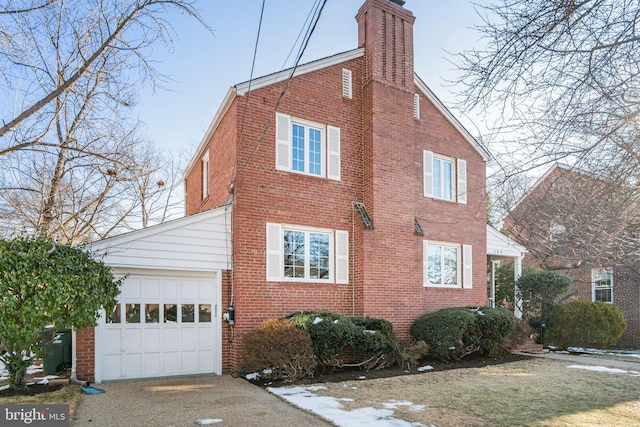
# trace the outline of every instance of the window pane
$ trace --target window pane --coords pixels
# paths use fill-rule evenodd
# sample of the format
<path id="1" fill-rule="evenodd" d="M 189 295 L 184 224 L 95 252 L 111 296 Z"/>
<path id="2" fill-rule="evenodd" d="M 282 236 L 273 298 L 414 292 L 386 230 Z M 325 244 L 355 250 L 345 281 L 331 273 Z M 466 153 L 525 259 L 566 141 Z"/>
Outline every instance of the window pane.
<path id="1" fill-rule="evenodd" d="M 211 322 L 211 305 L 209 304 L 200 304 L 199 307 L 199 323 L 208 322 L 206 323 Z"/>
<path id="2" fill-rule="evenodd" d="M 441 160 L 434 158 L 433 161 L 433 193 L 434 197 L 438 197 L 438 198 L 442 197 L 442 181 Z"/>
<path id="3" fill-rule="evenodd" d="M 121 306 L 120 304 L 116 304 L 110 316 L 107 317 L 106 322 L 107 323 L 121 323 Z"/>
<path id="4" fill-rule="evenodd" d="M 164 304 L 164 322 L 167 323 L 176 323 L 177 321 L 177 304 Z"/>
<path id="5" fill-rule="evenodd" d="M 457 285 L 457 248 L 449 247 L 444 247 L 443 250 L 444 254 L 443 277 L 443 284 L 450 285 Z"/>
<path id="6" fill-rule="evenodd" d="M 145 322 L 148 323 L 159 323 L 160 319 L 159 318 L 159 304 L 145 304 Z"/>
<path id="7" fill-rule="evenodd" d="M 305 146 L 304 137 L 305 128 L 302 126 L 293 123 L 292 128 L 292 170 L 297 171 L 304 172 L 304 154 Z"/>
<path id="8" fill-rule="evenodd" d="M 310 174 L 321 175 L 321 131 L 317 129 L 313 129 L 309 128 L 309 169 L 308 171 Z"/>
<path id="9" fill-rule="evenodd" d="M 441 284 L 441 249 L 439 246 L 435 246 L 429 245 L 428 248 L 427 261 L 428 265 L 427 267 L 428 283 L 433 284 Z"/>
<path id="10" fill-rule="evenodd" d="M 182 304 L 182 322 L 185 323 L 193 323 L 194 321 L 194 304 Z"/>
<path id="11" fill-rule="evenodd" d="M 284 238 L 284 277 L 304 278 L 305 249 L 304 244 L 305 232 L 285 230 L 283 234 Z"/>
<path id="12" fill-rule="evenodd" d="M 452 192 L 453 186 L 452 179 L 453 163 L 448 161 L 442 161 L 443 170 L 443 193 L 442 197 L 448 200 L 452 200 L 453 190 Z"/>
<path id="13" fill-rule="evenodd" d="M 309 254 L 310 262 L 310 278 L 321 279 L 329 279 L 329 235 L 325 233 L 310 233 Z"/>
<path id="14" fill-rule="evenodd" d="M 126 304 L 125 311 L 125 315 L 126 323 L 141 323 L 141 319 L 140 304 Z"/>

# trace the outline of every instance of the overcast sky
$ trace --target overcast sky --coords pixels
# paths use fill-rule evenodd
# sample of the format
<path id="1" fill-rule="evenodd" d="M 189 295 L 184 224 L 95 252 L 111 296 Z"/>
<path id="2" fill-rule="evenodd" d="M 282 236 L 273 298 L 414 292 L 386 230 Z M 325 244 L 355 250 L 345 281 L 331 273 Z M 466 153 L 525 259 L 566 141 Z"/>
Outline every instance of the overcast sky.
<path id="1" fill-rule="evenodd" d="M 147 125 L 147 134 L 160 145 L 176 151 L 182 149 L 191 155 L 199 143 L 229 88 L 235 84 L 249 80 L 263 0 L 200 0 L 199 6 L 206 21 L 215 33 L 210 33 L 192 19 L 177 14 L 165 17 L 174 25 L 176 33 L 173 52 L 169 53 L 158 46 L 153 53 L 158 70 L 173 80 L 166 83 L 167 89 L 144 89 L 134 113 Z M 470 0 L 407 0 L 404 7 L 415 14 L 414 36 L 415 71 L 445 104 L 450 106 L 454 100 L 446 80 L 456 77 L 449 52 L 455 53 L 479 46 L 479 35 L 469 27 L 481 23 Z M 298 36 L 317 0 L 266 0 L 255 65 L 254 78 L 292 66 L 299 47 Z M 305 63 L 357 47 L 357 25 L 355 15 L 365 0 L 328 0 L 301 63 Z M 469 121 L 454 112 L 475 136 L 476 131 Z"/>

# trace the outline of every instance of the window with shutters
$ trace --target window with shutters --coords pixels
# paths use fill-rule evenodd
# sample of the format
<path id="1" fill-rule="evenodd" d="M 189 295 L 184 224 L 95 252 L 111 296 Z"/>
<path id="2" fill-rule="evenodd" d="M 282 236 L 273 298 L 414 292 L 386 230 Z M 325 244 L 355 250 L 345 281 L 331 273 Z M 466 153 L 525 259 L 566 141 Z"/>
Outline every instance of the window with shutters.
<path id="1" fill-rule="evenodd" d="M 340 230 L 330 230 L 271 223 L 267 223 L 267 281 L 274 281 L 315 282 L 336 283 L 348 283 L 348 232 Z"/>
<path id="2" fill-rule="evenodd" d="M 288 115 L 276 113 L 276 169 L 280 170 L 336 180 L 340 180 L 341 169 L 340 162 L 340 129 L 329 125 L 324 125 L 292 117 Z"/>
<path id="3" fill-rule="evenodd" d="M 443 200 L 452 201 L 463 204 L 467 204 L 467 178 L 466 161 L 461 159 L 455 159 L 448 157 L 435 154 L 427 150 L 423 150 L 423 157 L 424 181 L 424 196 Z"/>
<path id="4" fill-rule="evenodd" d="M 428 287 L 472 288 L 472 247 L 469 245 L 462 245 L 451 243 L 424 241 L 423 253 L 424 265 L 424 273 L 423 286 Z"/>

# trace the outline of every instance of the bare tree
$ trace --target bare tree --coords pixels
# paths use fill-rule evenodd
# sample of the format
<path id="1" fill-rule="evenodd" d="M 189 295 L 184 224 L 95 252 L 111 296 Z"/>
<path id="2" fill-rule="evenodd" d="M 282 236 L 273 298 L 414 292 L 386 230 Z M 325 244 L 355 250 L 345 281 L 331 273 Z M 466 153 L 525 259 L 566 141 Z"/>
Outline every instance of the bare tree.
<path id="1" fill-rule="evenodd" d="M 503 155 L 499 158 L 506 177 L 557 161 L 561 161 L 616 178 L 638 177 L 640 142 L 639 124 L 640 100 L 640 3 L 636 1 L 602 0 L 505 0 L 489 6 L 478 6 L 478 12 L 485 22 L 477 28 L 487 45 L 481 49 L 463 52 L 457 61 L 462 72 L 459 82 L 464 88 L 461 94 L 463 108 L 486 114 L 485 118 L 492 123 L 494 141 L 501 144 Z"/>
<path id="2" fill-rule="evenodd" d="M 112 64 L 114 74 L 126 68 L 139 70 L 141 77 L 154 80 L 155 72 L 147 55 L 149 47 L 158 40 L 171 41 L 171 26 L 161 15 L 170 8 L 176 8 L 200 21 L 205 26 L 192 0 L 57 0 L 46 3 L 35 3 L 28 13 L 23 10 L 17 12 L 9 6 L 2 8 L 8 13 L 0 14 L 0 32 L 2 39 L 0 46 L 0 68 L 4 75 L 7 95 L 15 90 L 16 106 L 10 117 L 3 119 L 0 129 L 0 138 L 25 125 L 25 121 L 38 113 L 75 86 L 82 84 L 82 79 L 103 68 L 104 64 Z M 0 157 L 13 151 L 36 145 L 48 145 L 33 134 L 31 138 L 3 140 L 3 144 L 0 148 Z M 58 75 L 52 78 L 52 71 L 57 71 Z M 9 111 L 1 111 L 2 115 L 7 115 Z"/>
<path id="3" fill-rule="evenodd" d="M 131 117 L 130 110 L 138 83 L 146 77 L 157 77 L 145 56 L 151 43 L 167 34 L 168 24 L 156 15 L 169 6 L 177 6 L 195 15 L 190 2 L 175 0 L 101 1 L 97 0 L 83 1 L 56 0 L 52 6 L 11 15 L 10 35 L 0 47 L 0 66 L 5 67 L 3 91 L 15 93 L 20 105 L 30 105 L 11 121 L 20 125 L 0 139 L 0 216 L 4 234 L 26 229 L 53 236 L 65 243 L 77 243 L 108 235 L 120 230 L 143 226 L 165 219 L 174 212 L 172 194 L 177 184 L 176 170 L 142 138 L 138 125 Z M 124 38 L 126 27 L 133 33 L 129 39 Z M 137 75 L 134 70 L 142 71 L 143 76 Z"/>

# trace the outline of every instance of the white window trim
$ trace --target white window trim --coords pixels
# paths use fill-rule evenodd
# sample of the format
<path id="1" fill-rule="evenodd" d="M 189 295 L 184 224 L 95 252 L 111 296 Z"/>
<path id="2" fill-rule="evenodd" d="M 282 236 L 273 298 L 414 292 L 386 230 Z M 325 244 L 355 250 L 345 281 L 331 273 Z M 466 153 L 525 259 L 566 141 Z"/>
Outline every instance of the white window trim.
<path id="1" fill-rule="evenodd" d="M 433 288 L 454 289 L 472 289 L 473 283 L 472 258 L 472 245 L 467 245 L 447 242 L 424 240 L 423 243 L 423 287 Z M 457 261 L 456 284 L 450 285 L 429 283 L 428 278 L 428 246 L 452 247 L 457 249 Z"/>
<path id="2" fill-rule="evenodd" d="M 596 289 L 611 289 L 611 302 L 601 301 L 610 304 L 614 304 L 614 282 L 613 267 L 603 267 L 601 268 L 593 268 L 591 271 L 592 301 L 596 301 Z M 602 270 L 606 270 L 610 271 L 611 275 L 611 285 L 607 287 L 596 287 L 596 277 Z"/>
<path id="3" fill-rule="evenodd" d="M 341 178 L 341 144 L 340 140 L 341 136 L 340 128 L 332 126 L 292 117 L 286 114 L 276 113 L 276 169 L 283 171 L 290 172 L 317 178 L 326 178 L 339 181 Z M 292 165 L 293 161 L 292 150 L 292 128 L 293 124 L 298 124 L 305 127 L 308 131 L 309 126 L 321 130 L 321 172 L 319 175 L 309 173 L 308 170 L 302 171 L 294 171 Z M 308 169 L 308 147 L 305 147 L 305 169 Z M 305 139 L 305 144 L 309 141 Z"/>
<path id="4" fill-rule="evenodd" d="M 433 154 L 433 160 L 437 159 L 443 162 L 447 162 L 451 164 L 452 171 L 451 182 L 451 198 L 439 197 L 434 195 L 433 193 L 432 197 L 437 199 L 452 202 L 456 202 L 456 179 L 457 175 L 456 160 L 450 157 L 439 155 Z M 441 182 L 444 182 L 444 169 L 442 167 Z M 435 175 L 433 175 L 433 180 L 435 184 Z M 444 185 L 441 189 L 444 194 Z M 431 174 L 434 174 L 433 169 Z"/>
<path id="5" fill-rule="evenodd" d="M 349 284 L 349 279 L 348 232 L 343 230 L 337 230 L 286 224 L 266 223 L 266 281 L 305 283 L 332 284 Z M 292 231 L 301 231 L 307 233 L 325 233 L 329 235 L 329 279 L 304 278 L 293 278 L 284 276 L 284 249 L 283 234 L 285 230 Z"/>
<path id="6" fill-rule="evenodd" d="M 201 160 L 202 166 L 202 198 L 203 200 L 207 198 L 209 194 L 209 183 L 210 185 L 209 179 L 210 169 L 209 150 L 207 150 L 203 156 Z"/>

